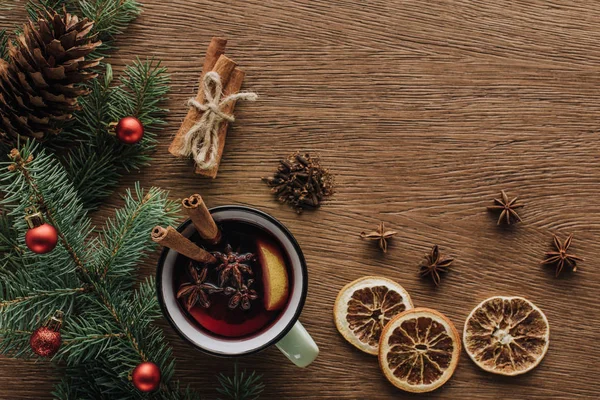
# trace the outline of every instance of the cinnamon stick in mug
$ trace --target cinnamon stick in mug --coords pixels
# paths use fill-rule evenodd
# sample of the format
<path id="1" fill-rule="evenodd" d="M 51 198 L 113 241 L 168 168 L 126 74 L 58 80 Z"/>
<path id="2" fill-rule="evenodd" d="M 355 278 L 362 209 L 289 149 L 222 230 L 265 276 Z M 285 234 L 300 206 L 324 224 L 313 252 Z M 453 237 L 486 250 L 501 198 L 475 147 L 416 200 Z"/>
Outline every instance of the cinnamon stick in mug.
<path id="1" fill-rule="evenodd" d="M 182 200 L 183 207 L 187 212 L 198 232 L 201 237 L 213 244 L 215 244 L 219 242 L 221 238 L 221 233 L 210 213 L 202 198 L 199 194 L 194 194 L 189 197 Z"/>
<path id="2" fill-rule="evenodd" d="M 224 55 L 226 40 L 221 38 L 213 38 L 207 52 L 200 77 L 196 99 L 200 104 L 204 103 L 205 99 L 203 87 L 203 79 L 207 72 L 213 71 L 218 73 L 224 88 L 225 88 L 229 80 L 231 74 L 237 64 L 235 62 Z M 181 157 L 180 153 L 183 146 L 183 140 L 185 135 L 190 129 L 201 117 L 202 113 L 194 107 L 190 107 L 186 116 L 172 142 L 168 150 L 173 155 L 177 157 Z"/>
<path id="3" fill-rule="evenodd" d="M 212 263 L 216 262 L 215 257 L 211 254 L 198 246 L 185 237 L 171 226 L 164 228 L 160 226 L 157 226 L 152 230 L 151 237 L 153 241 L 163 246 L 171 249 L 193 260 L 205 263 Z"/>

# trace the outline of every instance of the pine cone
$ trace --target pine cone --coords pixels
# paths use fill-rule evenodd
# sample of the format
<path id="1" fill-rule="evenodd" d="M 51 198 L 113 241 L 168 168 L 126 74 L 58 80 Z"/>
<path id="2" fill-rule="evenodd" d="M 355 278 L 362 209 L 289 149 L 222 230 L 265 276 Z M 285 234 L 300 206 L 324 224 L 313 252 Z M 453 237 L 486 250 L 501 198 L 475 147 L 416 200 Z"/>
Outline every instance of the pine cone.
<path id="1" fill-rule="evenodd" d="M 63 16 L 53 11 L 47 11 L 44 19 L 40 17 L 36 23 L 30 20 L 24 27 L 23 32 L 17 37 L 16 45 L 9 44 L 9 62 L 0 59 L 0 141 L 10 144 L 15 144 L 19 136 L 34 138 L 40 140 L 59 133 L 64 122 L 73 118 L 72 113 L 80 109 L 77 97 L 86 94 L 90 91 L 79 84 L 97 76 L 91 69 L 99 64 L 100 59 L 86 61 L 85 57 L 102 43 L 93 35 L 89 35 L 94 23 L 86 18 L 81 20 L 65 11 Z"/>

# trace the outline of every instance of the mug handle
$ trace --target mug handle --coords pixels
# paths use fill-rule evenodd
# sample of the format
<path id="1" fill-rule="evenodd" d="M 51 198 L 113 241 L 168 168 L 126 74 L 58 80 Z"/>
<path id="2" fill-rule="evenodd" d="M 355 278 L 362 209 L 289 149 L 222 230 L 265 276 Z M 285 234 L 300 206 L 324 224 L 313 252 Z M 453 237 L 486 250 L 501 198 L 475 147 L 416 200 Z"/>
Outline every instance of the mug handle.
<path id="1" fill-rule="evenodd" d="M 276 344 L 277 348 L 290 360 L 297 366 L 303 368 L 308 366 L 315 360 L 319 353 L 319 349 L 317 345 L 301 323 L 297 321 L 290 331 Z"/>

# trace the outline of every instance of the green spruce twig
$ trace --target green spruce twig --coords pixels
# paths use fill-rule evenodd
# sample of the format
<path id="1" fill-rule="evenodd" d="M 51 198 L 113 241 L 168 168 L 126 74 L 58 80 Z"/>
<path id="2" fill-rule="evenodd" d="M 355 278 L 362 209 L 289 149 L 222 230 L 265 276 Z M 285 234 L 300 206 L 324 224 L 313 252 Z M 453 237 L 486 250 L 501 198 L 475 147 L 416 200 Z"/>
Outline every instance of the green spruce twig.
<path id="1" fill-rule="evenodd" d="M 159 62 L 138 60 L 125 69 L 120 84 L 113 86 L 112 70 L 109 64 L 102 79 L 94 81 L 91 85 L 92 93 L 81 101 L 82 109 L 76 116 L 76 122 L 62 131 L 54 145 L 59 151 L 65 141 L 78 143 L 67 154 L 65 164 L 70 177 L 75 184 L 86 209 L 94 209 L 110 194 L 120 179 L 123 172 L 138 169 L 149 164 L 150 156 L 156 145 L 156 131 L 165 124 L 163 119 L 167 111 L 160 106 L 160 102 L 164 100 L 168 91 L 169 76 Z M 124 145 L 109 134 L 109 124 L 129 115 L 136 116 L 144 125 L 144 139 L 136 145 Z"/>
<path id="2" fill-rule="evenodd" d="M 264 389 L 264 385 L 261 381 L 262 375 L 257 375 L 255 371 L 249 373 L 245 370 L 238 374 L 238 367 L 237 362 L 234 365 L 234 372 L 233 376 L 227 376 L 221 373 L 218 377 L 218 381 L 221 386 L 217 389 L 218 393 L 230 400 L 251 400 L 258 399 Z"/>
<path id="3" fill-rule="evenodd" d="M 13 220 L 7 215 L 0 210 L 0 260 L 0 271 L 8 269 L 15 270 L 20 264 L 19 259 L 23 252 L 23 250 L 17 241 L 17 232 L 13 227 Z"/>
<path id="4" fill-rule="evenodd" d="M 65 171 L 53 156 L 48 155 L 35 144 L 27 143 L 20 149 L 11 152 L 11 162 L 0 165 L 0 189 L 5 197 L 0 203 L 19 228 L 18 242 L 22 241 L 26 229 L 23 225 L 24 207 L 34 205 L 43 211 L 46 221 L 57 229 L 60 244 L 48 255 L 35 255 L 27 251 L 21 259 L 23 265 L 15 271 L 0 271 L 0 335 L 1 351 L 20 356 L 31 356 L 29 345 L 18 331 L 30 331 L 47 319 L 57 308 L 65 313 L 62 331 L 66 342 L 55 358 L 65 360 L 70 367 L 66 382 L 78 382 L 87 377 L 81 375 L 82 365 L 104 371 L 89 388 L 96 388 L 108 398 L 136 398 L 140 395 L 127 378 L 136 365 L 144 361 L 151 361 L 160 366 L 163 384 L 160 393 L 167 398 L 176 398 L 186 393 L 172 392 L 177 385 L 173 380 L 174 368 L 171 352 L 160 330 L 150 324 L 160 315 L 153 278 L 148 279 L 136 288 L 133 268 L 153 245 L 148 234 L 155 224 L 173 225 L 178 206 L 168 199 L 165 192 L 155 188 L 145 191 L 138 186 L 125 194 L 125 204 L 107 224 L 98 237 L 91 237 L 90 222 Z M 49 271 L 63 271 L 55 276 Z"/>
<path id="5" fill-rule="evenodd" d="M 5 29 L 2 30 L 0 30 L 0 59 L 5 60 L 7 59 L 8 51 L 8 36 Z"/>
<path id="6" fill-rule="evenodd" d="M 44 15 L 47 10 L 54 10 L 59 11 L 65 8 L 68 12 L 73 13 L 82 18 L 86 17 L 95 23 L 92 33 L 97 34 L 99 39 L 104 43 L 92 54 L 92 58 L 99 57 L 106 57 L 111 52 L 116 49 L 114 43 L 116 36 L 124 31 L 129 25 L 141 12 L 142 5 L 134 0 L 32 0 L 27 3 L 26 9 L 31 20 L 35 20 Z"/>

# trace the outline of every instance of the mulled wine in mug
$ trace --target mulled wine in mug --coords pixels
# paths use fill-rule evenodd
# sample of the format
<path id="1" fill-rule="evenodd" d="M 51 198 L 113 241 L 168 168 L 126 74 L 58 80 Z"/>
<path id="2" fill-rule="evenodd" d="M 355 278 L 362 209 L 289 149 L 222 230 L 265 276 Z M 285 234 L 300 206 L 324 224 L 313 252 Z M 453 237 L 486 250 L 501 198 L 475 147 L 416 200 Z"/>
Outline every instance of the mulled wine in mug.
<path id="1" fill-rule="evenodd" d="M 157 271 L 158 298 L 165 316 L 182 338 L 200 350 L 216 356 L 233 357 L 255 353 L 275 344 L 296 366 L 307 367 L 317 356 L 319 351 L 317 345 L 298 320 L 304 304 L 307 292 L 307 269 L 301 249 L 291 233 L 276 219 L 260 211 L 245 206 L 223 206 L 209 210 L 218 232 L 214 240 L 207 240 L 198 233 L 203 230 L 195 218 L 184 223 L 176 230 L 214 257 L 208 262 L 195 261 L 169 248 L 164 249 L 159 260 Z"/>

